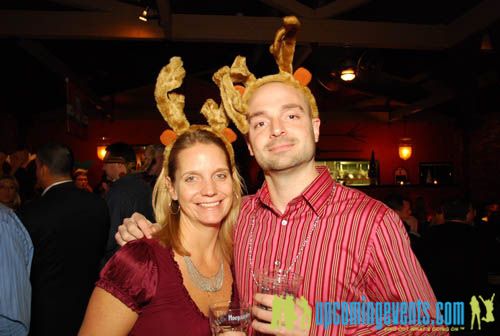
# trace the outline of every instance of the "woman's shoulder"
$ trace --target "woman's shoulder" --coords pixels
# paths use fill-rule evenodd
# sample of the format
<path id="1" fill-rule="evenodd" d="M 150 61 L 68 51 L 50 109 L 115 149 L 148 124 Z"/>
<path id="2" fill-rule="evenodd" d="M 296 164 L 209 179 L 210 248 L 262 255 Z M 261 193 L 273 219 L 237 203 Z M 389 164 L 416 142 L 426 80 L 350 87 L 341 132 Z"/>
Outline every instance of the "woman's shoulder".
<path id="1" fill-rule="evenodd" d="M 120 248 L 115 255 L 125 255 L 132 258 L 137 261 L 147 259 L 152 259 L 153 261 L 159 257 L 162 258 L 167 255 L 172 255 L 172 249 L 164 244 L 156 238 L 147 239 L 149 238 L 142 238 L 127 243 L 127 244 Z"/>

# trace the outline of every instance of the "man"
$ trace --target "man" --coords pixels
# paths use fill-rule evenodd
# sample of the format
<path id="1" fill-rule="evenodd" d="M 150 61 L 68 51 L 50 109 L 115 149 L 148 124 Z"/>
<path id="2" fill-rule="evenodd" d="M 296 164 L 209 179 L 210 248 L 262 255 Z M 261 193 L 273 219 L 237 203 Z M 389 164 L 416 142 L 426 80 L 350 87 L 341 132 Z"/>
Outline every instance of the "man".
<path id="1" fill-rule="evenodd" d="M 135 172 L 136 168 L 136 155 L 132 147 L 125 143 L 114 143 L 106 147 L 106 155 L 103 161 L 104 162 L 103 169 L 112 185 L 105 197 L 109 209 L 110 217 L 110 228 L 108 240 L 106 247 L 106 252 L 101 264 L 104 265 L 107 261 L 116 251 L 119 248 L 114 239 L 114 235 L 124 218 L 130 217 L 135 212 L 139 212 L 143 214 L 150 220 L 154 220 L 152 205 L 152 190 L 149 184 L 142 179 L 141 175 Z"/>
<path id="2" fill-rule="evenodd" d="M 28 149 L 24 148 L 20 148 L 10 155 L 10 160 L 11 170 L 10 175 L 14 175 L 19 184 L 19 192 L 21 199 L 22 205 L 36 198 L 37 194 L 35 190 L 36 184 L 36 180 L 35 165 Z"/>
<path id="3" fill-rule="evenodd" d="M 33 245 L 27 231 L 12 210 L 0 204 L 0 287 L 0 335 L 19 336 L 23 336 L 28 334 L 30 323 L 31 297 L 31 285 L 29 279 L 33 254 Z"/>
<path id="4" fill-rule="evenodd" d="M 384 203 L 398 214 L 403 223 L 407 229 L 407 231 L 413 233 L 418 234 L 418 222 L 416 218 L 412 214 L 411 205 L 410 201 L 402 196 L 403 195 L 393 193 L 388 195 L 384 200 Z"/>
<path id="5" fill-rule="evenodd" d="M 161 172 L 163 166 L 164 150 L 164 145 L 154 144 L 146 147 L 145 154 L 145 160 L 144 165 L 142 168 L 142 175 L 146 182 L 148 182 L 153 189 L 159 175 Z"/>
<path id="6" fill-rule="evenodd" d="M 93 191 L 88 182 L 88 175 L 87 177 L 88 169 L 78 168 L 73 173 L 74 182 L 76 187 L 83 190 L 90 192 L 94 192 Z"/>
<path id="7" fill-rule="evenodd" d="M 283 71 L 276 75 L 267 76 L 248 85 L 243 96 L 243 111 L 248 121 L 248 148 L 264 171 L 265 182 L 257 193 L 244 199 L 234 237 L 235 274 L 241 301 L 254 303 L 252 329 L 268 334 L 291 335 L 372 335 L 378 332 L 373 325 L 335 326 L 312 325 L 310 332 L 300 327 L 300 317 L 291 331 L 282 326 L 276 329 L 271 326 L 273 296 L 254 292 L 255 273 L 260 269 L 278 268 L 299 273 L 304 276 L 302 294 L 314 309 L 316 302 L 360 302 L 364 300 L 377 302 L 414 301 L 426 301 L 433 305 L 435 298 L 426 278 L 411 250 L 407 234 L 397 215 L 381 203 L 356 190 L 350 189 L 334 182 L 325 167 L 315 167 L 315 144 L 318 140 L 320 123 L 316 104 L 311 92 Z M 148 237 L 154 229 L 136 213 L 120 227 L 115 239 L 121 244 L 128 240 L 143 237 L 140 227 Z M 289 39 L 297 25 L 292 20 L 292 28 L 282 34 L 283 39 Z M 286 50 L 279 53 L 280 59 L 291 60 Z M 280 70 L 286 69 L 279 61 Z M 283 45 L 291 45 L 288 40 Z"/>
<path id="8" fill-rule="evenodd" d="M 412 214 L 410 201 L 406 199 L 401 195 L 396 193 L 389 194 L 384 200 L 384 203 L 390 208 L 396 212 L 404 225 L 406 229 L 409 236 L 412 249 L 415 254 L 418 258 L 420 260 L 422 256 L 422 240 L 420 235 L 418 232 L 418 221 Z"/>
<path id="9" fill-rule="evenodd" d="M 20 218 L 30 234 L 35 250 L 31 275 L 31 281 L 33 290 L 32 307 L 32 318 L 30 335 L 75 335 L 83 319 L 87 303 L 99 273 L 99 262 L 103 255 L 109 227 L 109 218 L 106 203 L 96 195 L 76 188 L 71 178 L 73 166 L 73 154 L 68 147 L 58 144 L 47 144 L 38 149 L 36 163 L 36 173 L 39 185 L 44 188 L 41 198 L 26 204 L 20 211 Z M 76 236 L 84 238 L 76 240 L 70 238 Z"/>
<path id="10" fill-rule="evenodd" d="M 474 212 L 470 202 L 459 198 L 451 198 L 442 203 L 442 211 L 445 223 L 431 226 L 423 237 L 423 248 L 424 256 L 423 265 L 438 299 L 442 301 L 469 301 L 471 296 L 482 294 L 487 284 L 486 250 L 487 246 L 473 223 L 474 219 Z"/>

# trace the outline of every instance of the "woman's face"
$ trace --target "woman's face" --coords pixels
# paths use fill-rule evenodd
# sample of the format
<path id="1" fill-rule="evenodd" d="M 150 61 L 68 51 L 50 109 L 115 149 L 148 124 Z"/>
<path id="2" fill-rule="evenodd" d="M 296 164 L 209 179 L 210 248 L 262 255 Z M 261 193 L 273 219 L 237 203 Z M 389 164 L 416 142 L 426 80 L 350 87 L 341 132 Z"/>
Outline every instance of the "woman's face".
<path id="1" fill-rule="evenodd" d="M 2 179 L 4 180 L 0 180 L 0 202 L 6 204 L 10 204 L 14 201 L 16 194 L 16 188 L 14 182 L 14 181 L 7 179 Z"/>
<path id="2" fill-rule="evenodd" d="M 233 199 L 233 182 L 224 151 L 214 144 L 204 144 L 198 143 L 193 146 L 179 152 L 178 159 L 178 164 L 174 183 L 168 183 L 169 187 L 169 191 L 173 199 L 179 202 L 181 214 L 181 223 L 187 221 L 191 224 L 195 225 L 200 224 L 207 226 L 219 226 L 222 221 L 230 211 Z"/>

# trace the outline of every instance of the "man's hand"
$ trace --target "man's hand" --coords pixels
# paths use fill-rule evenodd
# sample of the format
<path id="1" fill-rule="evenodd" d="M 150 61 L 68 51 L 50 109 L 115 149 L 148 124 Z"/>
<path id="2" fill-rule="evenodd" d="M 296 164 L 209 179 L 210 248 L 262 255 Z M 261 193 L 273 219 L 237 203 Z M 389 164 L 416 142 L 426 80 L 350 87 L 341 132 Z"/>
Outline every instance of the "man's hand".
<path id="1" fill-rule="evenodd" d="M 150 239 L 154 233 L 161 229 L 157 223 L 153 224 L 140 213 L 135 212 L 130 218 L 124 218 L 122 225 L 118 226 L 118 230 L 115 235 L 115 239 L 117 243 L 121 246 L 125 245 L 128 242 L 146 237 L 146 238 Z"/>
<path id="2" fill-rule="evenodd" d="M 309 334 L 310 326 L 312 315 L 312 311 L 305 298 L 297 299 L 290 297 L 286 299 L 280 298 L 274 295 L 256 293 L 254 297 L 254 304 L 252 308 L 252 313 L 255 318 L 252 322 L 252 328 L 257 331 L 267 334 L 289 336 L 303 336 Z M 278 304 L 273 302 L 274 299 L 281 300 Z M 263 308 L 263 306 L 268 308 Z"/>

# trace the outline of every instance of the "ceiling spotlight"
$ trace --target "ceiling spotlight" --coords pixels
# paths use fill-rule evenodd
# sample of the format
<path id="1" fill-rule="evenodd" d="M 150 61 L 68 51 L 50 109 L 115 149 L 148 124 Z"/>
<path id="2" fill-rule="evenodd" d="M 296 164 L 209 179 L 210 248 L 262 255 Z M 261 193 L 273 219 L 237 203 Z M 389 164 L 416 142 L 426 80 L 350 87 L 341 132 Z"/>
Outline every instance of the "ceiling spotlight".
<path id="1" fill-rule="evenodd" d="M 354 68 L 350 67 L 341 70 L 340 77 L 343 81 L 351 81 L 355 79 L 356 77 L 356 72 Z"/>

